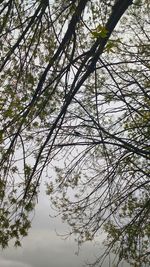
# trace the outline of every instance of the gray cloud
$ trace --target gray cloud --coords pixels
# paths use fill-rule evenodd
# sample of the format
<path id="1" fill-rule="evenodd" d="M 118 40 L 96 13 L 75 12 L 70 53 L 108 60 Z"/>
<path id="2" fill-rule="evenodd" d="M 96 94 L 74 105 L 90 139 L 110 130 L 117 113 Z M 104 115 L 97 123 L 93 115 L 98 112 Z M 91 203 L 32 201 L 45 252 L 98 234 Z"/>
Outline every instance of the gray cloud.
<path id="1" fill-rule="evenodd" d="M 33 267 L 31 265 L 16 261 L 8 260 L 1 258 L 0 259 L 0 266 L 3 267 Z"/>
<path id="2" fill-rule="evenodd" d="M 63 234 L 67 232 L 68 226 L 62 223 L 60 218 L 53 219 L 49 217 L 50 209 L 50 204 L 48 199 L 42 191 L 40 198 L 38 206 L 36 210 L 35 216 L 33 220 L 33 226 L 29 233 L 28 237 L 23 239 L 21 248 L 13 248 L 10 244 L 10 247 L 2 252 L 2 258 L 0 258 L 0 266 L 3 267 L 71 267 L 82 267 L 86 260 L 91 261 L 95 259 L 96 254 L 103 253 L 103 248 L 97 247 L 93 243 L 89 242 L 83 245 L 78 256 L 74 254 L 78 251 L 77 245 L 72 237 L 67 239 L 68 240 L 64 240 L 56 234 L 55 229 L 56 229 L 58 233 Z M 108 267 L 108 259 L 104 267 Z M 97 240 L 101 241 L 102 236 Z M 123 267 L 127 267 L 129 266 L 124 264 Z"/>

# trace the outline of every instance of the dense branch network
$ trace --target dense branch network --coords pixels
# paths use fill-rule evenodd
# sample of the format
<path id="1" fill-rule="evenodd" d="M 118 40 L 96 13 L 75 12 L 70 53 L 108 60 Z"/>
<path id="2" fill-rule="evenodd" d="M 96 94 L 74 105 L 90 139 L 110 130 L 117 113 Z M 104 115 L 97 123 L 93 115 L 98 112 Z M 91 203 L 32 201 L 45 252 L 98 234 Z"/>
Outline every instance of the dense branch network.
<path id="1" fill-rule="evenodd" d="M 129 261 L 148 262 L 147 252 L 150 233 L 147 226 L 149 222 L 149 171 L 150 149 L 149 143 L 150 131 L 150 85 L 149 74 L 150 70 L 149 57 L 149 13 L 150 7 L 148 1 L 141 0 L 139 4 L 131 0 L 107 1 L 88 0 L 58 1 L 27 1 L 3 0 L 0 11 L 1 17 L 0 22 L 1 70 L 0 89 L 2 98 L 0 103 L 2 111 L 0 117 L 1 128 L 0 132 L 1 150 L 1 176 L 0 181 L 1 223 L 0 238 L 2 246 L 6 246 L 11 238 L 16 238 L 16 245 L 20 244 L 19 238 L 26 235 L 30 224 L 29 214 L 34 209 L 42 176 L 46 176 L 47 182 L 47 191 L 51 196 L 51 200 L 55 207 L 61 211 L 63 217 L 78 235 L 79 244 L 86 240 L 92 240 L 103 225 L 108 235 L 108 251 L 112 250 L 119 255 L 119 260 L 123 258 Z M 50 176 L 52 166 L 56 167 L 56 180 Z M 99 258 L 94 264 L 99 264 L 102 259 Z M 58 165 L 61 159 L 62 168 Z M 126 250 L 130 248 L 131 253 Z"/>

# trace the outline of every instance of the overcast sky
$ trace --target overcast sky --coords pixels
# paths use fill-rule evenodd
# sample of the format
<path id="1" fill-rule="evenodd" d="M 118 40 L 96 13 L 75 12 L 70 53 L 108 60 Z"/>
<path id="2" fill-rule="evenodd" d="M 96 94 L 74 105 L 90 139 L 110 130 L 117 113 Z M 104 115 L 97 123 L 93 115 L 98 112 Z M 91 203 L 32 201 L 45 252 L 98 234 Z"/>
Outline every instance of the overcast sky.
<path id="1" fill-rule="evenodd" d="M 80 251 L 78 256 L 76 255 L 77 249 L 77 245 L 73 238 L 68 239 L 64 240 L 59 236 L 57 235 L 55 229 L 58 233 L 63 234 L 67 230 L 67 226 L 62 223 L 60 218 L 53 219 L 49 217 L 50 211 L 50 204 L 47 196 L 43 192 L 39 200 L 39 202 L 33 222 L 32 228 L 29 233 L 28 237 L 24 238 L 22 243 L 22 247 L 17 249 L 11 246 L 7 250 L 1 251 L 0 258 L 0 267 L 82 267 L 85 263 L 85 261 L 94 259 L 97 252 L 101 253 L 102 247 L 98 249 L 94 243 L 86 243 Z M 108 260 L 103 267 L 109 267 Z M 124 263 L 123 267 L 128 267 L 128 265 Z M 102 237 L 99 238 L 102 239 Z"/>

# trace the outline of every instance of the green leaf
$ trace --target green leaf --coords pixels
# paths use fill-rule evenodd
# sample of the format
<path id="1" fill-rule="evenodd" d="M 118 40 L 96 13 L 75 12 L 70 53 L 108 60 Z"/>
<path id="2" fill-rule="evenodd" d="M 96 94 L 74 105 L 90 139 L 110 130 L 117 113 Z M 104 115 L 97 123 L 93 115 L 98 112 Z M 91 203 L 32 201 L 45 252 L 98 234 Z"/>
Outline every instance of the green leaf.
<path id="1" fill-rule="evenodd" d="M 95 29 L 95 30 L 91 32 L 92 36 L 92 38 L 97 38 L 101 37 L 102 38 L 106 38 L 107 37 L 109 32 L 106 28 L 107 27 L 104 27 L 100 25 Z"/>

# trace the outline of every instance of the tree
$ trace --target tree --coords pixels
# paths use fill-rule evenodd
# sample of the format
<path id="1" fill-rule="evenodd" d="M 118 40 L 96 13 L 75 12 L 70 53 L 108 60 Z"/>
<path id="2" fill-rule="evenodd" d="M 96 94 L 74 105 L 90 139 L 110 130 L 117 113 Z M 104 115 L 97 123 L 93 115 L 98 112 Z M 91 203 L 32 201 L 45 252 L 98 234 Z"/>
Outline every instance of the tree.
<path id="1" fill-rule="evenodd" d="M 136 266 L 150 262 L 149 255 L 149 239 L 150 235 L 149 212 L 150 207 L 149 192 L 149 170 L 150 148 L 149 144 L 150 130 L 150 85 L 149 74 L 150 70 L 149 53 L 150 49 L 149 40 L 149 19 L 150 4 L 148 0 L 133 1 L 129 0 L 107 1 L 86 0 L 44 1 L 29 1 L 9 0 L 2 2 L 0 11 L 1 39 L 1 81 L 1 114 L 0 118 L 1 126 L 0 136 L 1 144 L 1 172 L 0 185 L 1 217 L 0 242 L 3 247 L 7 246 L 10 239 L 15 238 L 15 245 L 20 245 L 20 237 L 26 235 L 30 226 L 30 214 L 35 206 L 42 177 L 46 175 L 48 180 L 47 191 L 54 206 L 61 212 L 63 219 L 67 220 L 77 238 L 79 245 L 86 240 L 92 240 L 102 227 L 108 234 L 106 256 L 108 251 L 113 251 L 119 255 L 119 261 L 125 259 Z M 51 169 L 54 165 L 57 176 L 56 181 L 51 176 Z M 94 265 L 100 264 L 103 258 L 98 258 Z M 57 163 L 62 157 L 62 168 Z"/>

